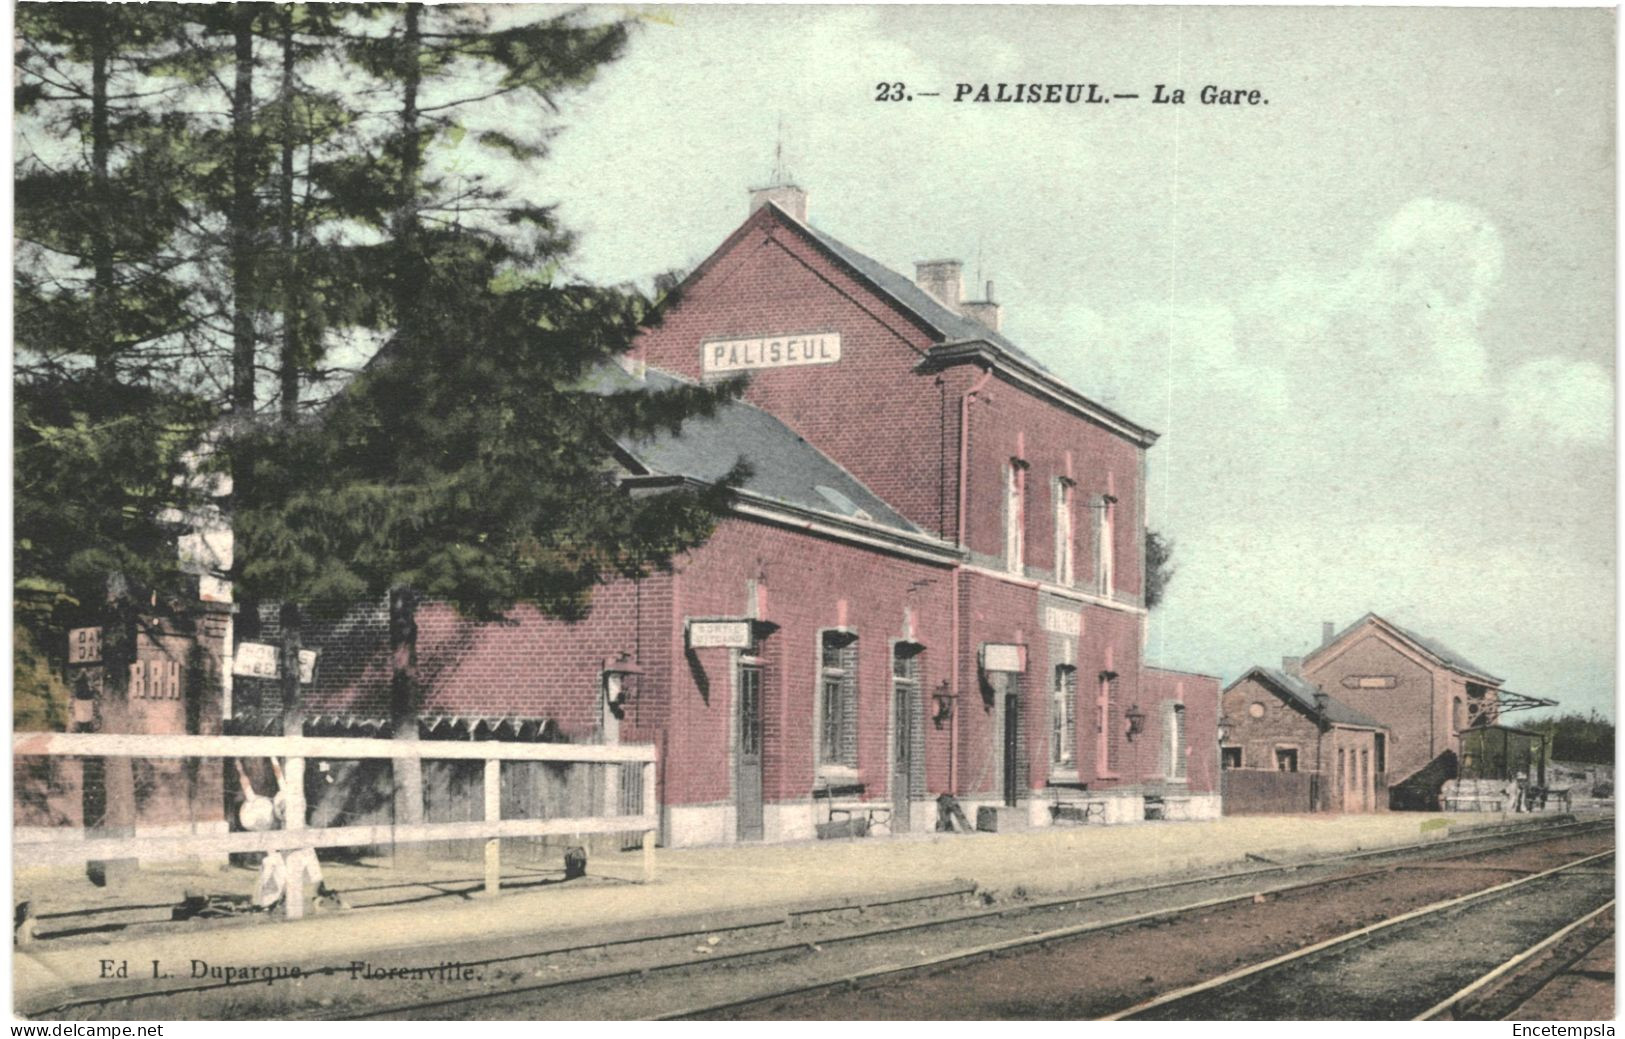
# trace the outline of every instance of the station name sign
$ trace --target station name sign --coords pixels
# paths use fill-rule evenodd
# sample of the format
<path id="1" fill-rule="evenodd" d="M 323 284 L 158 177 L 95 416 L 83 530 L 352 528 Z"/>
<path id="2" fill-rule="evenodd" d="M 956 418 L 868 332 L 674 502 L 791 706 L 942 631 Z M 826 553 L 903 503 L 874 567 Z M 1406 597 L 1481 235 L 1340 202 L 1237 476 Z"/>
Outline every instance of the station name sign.
<path id="1" fill-rule="evenodd" d="M 715 648 L 745 649 L 750 647 L 752 640 L 751 622 L 747 619 L 714 619 L 710 620 L 689 620 L 686 625 L 686 641 L 688 649 Z"/>
<path id="2" fill-rule="evenodd" d="M 841 344 L 839 332 L 801 333 L 778 336 L 708 341 L 701 343 L 702 369 L 707 374 L 756 369 L 837 363 L 841 358 Z"/>

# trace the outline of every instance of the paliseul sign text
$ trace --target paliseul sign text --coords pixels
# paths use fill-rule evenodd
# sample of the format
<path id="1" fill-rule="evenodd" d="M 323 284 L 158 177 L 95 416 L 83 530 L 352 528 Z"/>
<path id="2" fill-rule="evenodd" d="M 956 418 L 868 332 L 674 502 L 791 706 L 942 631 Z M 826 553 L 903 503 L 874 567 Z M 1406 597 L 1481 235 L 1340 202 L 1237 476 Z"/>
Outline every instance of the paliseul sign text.
<path id="1" fill-rule="evenodd" d="M 830 333 L 799 333 L 790 335 L 707 341 L 701 345 L 703 371 L 709 374 L 754 369 L 837 363 L 841 355 L 840 334 Z"/>

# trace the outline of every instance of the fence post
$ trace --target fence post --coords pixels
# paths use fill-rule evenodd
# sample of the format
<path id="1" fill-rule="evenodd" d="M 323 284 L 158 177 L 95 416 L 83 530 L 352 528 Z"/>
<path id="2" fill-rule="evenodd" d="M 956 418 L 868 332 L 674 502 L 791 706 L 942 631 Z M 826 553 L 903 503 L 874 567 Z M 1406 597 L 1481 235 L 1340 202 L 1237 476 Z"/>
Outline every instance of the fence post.
<path id="1" fill-rule="evenodd" d="M 487 824 L 498 822 L 501 817 L 501 758 L 488 758 L 484 766 L 484 819 Z M 485 847 L 485 894 L 494 896 L 499 893 L 501 866 L 501 838 L 492 837 L 487 839 Z"/>
<path id="2" fill-rule="evenodd" d="M 643 815 L 658 814 L 658 807 L 656 801 L 656 765 L 654 761 L 646 761 L 642 769 L 642 801 L 641 806 Z M 642 882 L 649 883 L 655 879 L 655 854 L 656 832 L 652 830 L 644 830 L 642 837 Z"/>
<path id="3" fill-rule="evenodd" d="M 306 804 L 304 784 L 305 772 L 305 758 L 287 757 L 283 767 L 284 830 L 302 830 L 306 828 Z M 288 871 L 284 891 L 284 915 L 286 919 L 293 920 L 301 919 L 305 911 L 304 886 L 305 876 L 302 863 L 299 872 Z M 279 854 L 287 857 L 288 852 L 271 852 L 267 854 Z"/>

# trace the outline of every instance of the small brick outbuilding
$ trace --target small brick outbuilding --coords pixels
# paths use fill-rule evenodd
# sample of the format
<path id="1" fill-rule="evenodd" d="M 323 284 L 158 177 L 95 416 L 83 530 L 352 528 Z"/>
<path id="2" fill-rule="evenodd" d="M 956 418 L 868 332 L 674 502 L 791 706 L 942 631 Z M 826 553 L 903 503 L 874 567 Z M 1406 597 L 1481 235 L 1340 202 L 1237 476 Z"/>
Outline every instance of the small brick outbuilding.
<path id="1" fill-rule="evenodd" d="M 1387 770 L 1388 727 L 1328 694 L 1301 676 L 1265 667 L 1253 667 L 1222 692 L 1221 755 L 1225 814 L 1253 814 L 1321 811 L 1338 812 L 1366 812 L 1387 809 Z"/>

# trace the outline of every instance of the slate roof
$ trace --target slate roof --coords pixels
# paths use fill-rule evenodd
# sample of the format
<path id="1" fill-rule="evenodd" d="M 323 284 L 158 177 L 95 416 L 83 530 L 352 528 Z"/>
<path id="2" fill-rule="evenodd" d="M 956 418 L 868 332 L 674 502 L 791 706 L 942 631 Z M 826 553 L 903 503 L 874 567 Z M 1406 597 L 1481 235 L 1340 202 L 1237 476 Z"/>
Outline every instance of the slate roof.
<path id="1" fill-rule="evenodd" d="M 1040 371 L 1053 375 L 1046 367 L 1007 338 L 972 318 L 963 316 L 951 310 L 915 284 L 913 280 L 897 272 L 816 228 L 801 224 L 814 239 L 944 336 L 946 341 L 985 340 Z"/>
<path id="2" fill-rule="evenodd" d="M 1437 640 L 1427 637 L 1385 621 L 1388 624 L 1407 638 L 1421 646 L 1452 669 L 1496 682 L 1501 680 Z"/>
<path id="3" fill-rule="evenodd" d="M 663 431 L 649 438 L 620 440 L 618 446 L 640 466 L 655 475 L 682 476 L 710 483 L 721 480 L 741 457 L 753 471 L 741 489 L 766 498 L 839 517 L 862 519 L 909 533 L 921 533 L 921 529 L 903 517 L 858 480 L 772 415 L 741 400 L 723 406 L 710 418 L 690 418 L 676 435 Z M 635 379 L 618 366 L 610 363 L 591 372 L 583 387 L 598 393 L 657 390 L 681 384 L 677 378 L 651 368 L 643 380 Z"/>
<path id="4" fill-rule="evenodd" d="M 1387 627 L 1418 646 L 1445 666 L 1470 677 L 1483 679 L 1492 684 L 1499 684 L 1503 679 L 1495 676 L 1439 641 L 1402 627 L 1374 613 L 1369 612 L 1337 634 L 1328 645 L 1338 643 L 1348 634 L 1368 621 L 1375 621 Z M 1317 650 L 1309 656 L 1317 655 L 1321 649 Z"/>
<path id="5" fill-rule="evenodd" d="M 1259 666 L 1253 668 L 1236 681 L 1239 682 L 1252 676 L 1272 685 L 1292 699 L 1301 708 L 1312 715 L 1317 710 L 1316 701 L 1317 687 L 1303 678 L 1271 668 Z M 1331 723 L 1378 729 L 1387 729 L 1384 724 L 1328 695 L 1326 717 Z"/>

